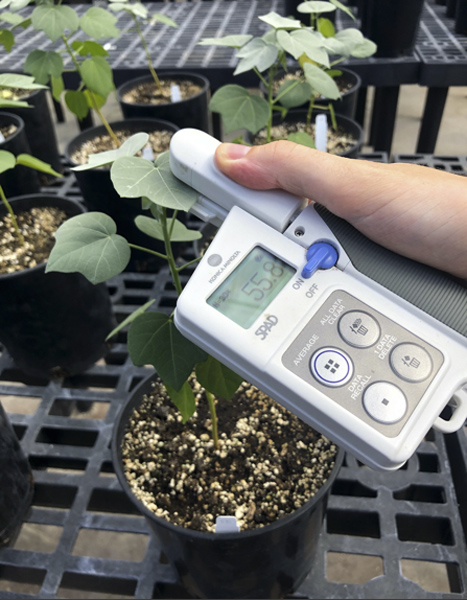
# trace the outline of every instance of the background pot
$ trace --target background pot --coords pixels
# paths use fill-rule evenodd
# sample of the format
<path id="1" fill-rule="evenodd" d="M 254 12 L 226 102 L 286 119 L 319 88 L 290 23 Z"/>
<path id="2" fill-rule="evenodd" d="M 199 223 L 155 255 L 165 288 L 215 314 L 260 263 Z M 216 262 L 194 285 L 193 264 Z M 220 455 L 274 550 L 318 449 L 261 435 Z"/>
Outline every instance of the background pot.
<path id="1" fill-rule="evenodd" d="M 327 481 L 310 501 L 290 515 L 259 529 L 231 534 L 206 533 L 182 528 L 158 517 L 134 496 L 123 472 L 121 450 L 121 443 L 128 420 L 133 410 L 141 401 L 142 396 L 151 390 L 152 375 L 135 389 L 115 424 L 112 442 L 112 456 L 115 470 L 120 483 L 128 496 L 145 517 L 152 531 L 161 544 L 165 554 L 177 570 L 182 584 L 193 595 L 206 598 L 279 598 L 296 589 L 304 579 L 311 568 L 331 487 L 341 466 L 344 453 L 341 449 L 337 455 L 334 467 Z"/>
<path id="2" fill-rule="evenodd" d="M 139 198 L 120 198 L 115 189 L 110 177 L 110 168 L 104 167 L 96 169 L 81 171 L 75 171 L 74 173 L 85 203 L 89 210 L 103 212 L 113 218 L 117 226 L 117 232 L 132 243 L 161 252 L 163 248 L 162 243 L 142 233 L 134 224 L 135 217 L 140 214 L 151 216 L 150 210 L 143 211 Z M 177 125 L 160 119 L 141 118 L 118 121 L 110 124 L 114 132 L 127 131 L 129 135 L 139 132 L 148 132 L 166 130 L 173 133 L 178 130 Z M 65 156 L 68 163 L 73 167 L 79 164 L 73 157 L 83 144 L 106 133 L 104 126 L 100 125 L 85 130 L 72 139 L 68 144 L 65 150 Z M 159 269 L 162 263 L 160 259 L 139 251 L 132 251 L 132 258 L 127 268 L 131 270 L 153 271 Z"/>
<path id="3" fill-rule="evenodd" d="M 20 165 L 1 174 L 0 175 L 0 183 L 7 198 L 20 195 L 39 192 L 40 190 L 40 183 L 38 173 L 34 170 L 24 166 Z M 24 121 L 17 115 L 7 112 L 0 112 L 0 129 L 12 126 L 16 128 L 15 132 L 0 143 L 0 149 L 8 151 L 17 156 L 22 153 L 32 154 L 26 134 Z"/>
<path id="4" fill-rule="evenodd" d="M 29 269 L 0 276 L 0 339 L 19 368 L 25 373 L 43 378 L 76 374 L 86 370 L 107 353 L 105 338 L 115 325 L 108 290 L 105 284 L 93 285 L 80 273 L 45 273 L 46 262 Z M 31 207 L 54 206 L 64 210 L 70 217 L 84 212 L 84 208 L 74 201 L 61 197 L 39 194 L 34 196 L 25 196 L 11 199 L 12 207 L 16 214 Z M 0 215 L 4 215 L 6 210 L 2 205 Z"/>
<path id="5" fill-rule="evenodd" d="M 354 120 L 342 115 L 336 114 L 336 120 L 338 127 L 341 127 L 345 132 L 349 134 L 355 139 L 355 143 L 346 151 L 338 153 L 339 156 L 350 158 L 356 158 L 360 152 L 364 139 L 364 133 L 362 127 Z M 294 109 L 287 112 L 285 119 L 281 119 L 279 114 L 273 116 L 273 126 L 282 122 L 306 122 L 307 111 L 302 109 Z M 331 126 L 331 119 L 328 111 L 313 109 L 311 119 L 313 122 L 318 114 L 326 114 L 329 129 Z M 250 143 L 254 144 L 254 135 L 249 138 Z"/>
<path id="6" fill-rule="evenodd" d="M 378 46 L 374 57 L 396 57 L 410 54 L 414 48 L 424 4 L 424 0 L 361 0 L 361 32 Z"/>
<path id="7" fill-rule="evenodd" d="M 147 117 L 170 121 L 180 128 L 190 127 L 199 129 L 209 133 L 209 113 L 208 108 L 210 93 L 210 84 L 208 79 L 201 75 L 189 72 L 179 71 L 165 72 L 158 75 L 161 82 L 168 79 L 172 79 L 181 81 L 186 80 L 201 86 L 201 91 L 195 95 L 179 102 L 155 105 L 156 104 L 140 103 L 136 104 L 123 100 L 124 95 L 134 88 L 141 84 L 154 81 L 151 75 L 144 76 L 132 79 L 117 88 L 117 97 L 125 118 Z"/>
<path id="8" fill-rule="evenodd" d="M 27 459 L 22 450 L 15 433 L 0 402 L 0 527 L 0 547 L 12 544 L 15 540 L 23 521 L 25 515 L 30 506 L 33 494 L 33 481 L 31 468 Z"/>
<path id="9" fill-rule="evenodd" d="M 51 165 L 54 170 L 60 173 L 63 172 L 54 124 L 52 120 L 47 97 L 48 90 L 41 89 L 32 91 L 26 96 L 22 96 L 22 100 L 27 102 L 31 108 L 24 108 L 16 107 L 7 109 L 9 112 L 18 116 L 24 121 L 26 135 L 30 148 L 30 152 L 34 157 L 38 158 Z M 41 185 L 48 185 L 56 179 L 55 177 L 44 173 L 39 173 L 38 175 Z"/>

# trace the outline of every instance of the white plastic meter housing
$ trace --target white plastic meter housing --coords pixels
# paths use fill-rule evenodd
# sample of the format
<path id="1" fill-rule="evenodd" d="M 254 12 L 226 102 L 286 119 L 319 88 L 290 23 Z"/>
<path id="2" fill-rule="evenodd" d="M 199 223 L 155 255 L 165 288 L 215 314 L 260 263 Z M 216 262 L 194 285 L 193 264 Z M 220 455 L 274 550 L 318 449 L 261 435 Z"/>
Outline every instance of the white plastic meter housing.
<path id="1" fill-rule="evenodd" d="M 461 427 L 467 415 L 467 394 L 461 389 L 467 384 L 467 290 L 446 275 L 382 249 L 335 218 L 284 192 L 257 192 L 243 188 L 220 173 L 213 160 L 218 141 L 199 130 L 181 130 L 173 136 L 170 151 L 172 172 L 204 196 L 194 212 L 207 220 L 224 221 L 176 304 L 175 323 L 181 333 L 373 469 L 397 469 L 411 457 L 431 426 L 448 433 Z M 452 406 L 452 415 L 447 421 L 439 416 L 448 403 Z M 393 262 L 402 281 L 392 282 Z M 376 246 L 368 259 L 368 243 Z M 380 282 L 373 272 L 378 266 L 379 259 Z"/>

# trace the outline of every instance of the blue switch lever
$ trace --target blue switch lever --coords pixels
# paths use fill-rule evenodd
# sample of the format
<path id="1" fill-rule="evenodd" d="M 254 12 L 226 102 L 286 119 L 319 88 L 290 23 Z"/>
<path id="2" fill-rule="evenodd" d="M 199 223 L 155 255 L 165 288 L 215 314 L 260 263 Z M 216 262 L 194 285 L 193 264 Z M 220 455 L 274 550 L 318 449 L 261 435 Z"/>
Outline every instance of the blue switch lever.
<path id="1" fill-rule="evenodd" d="M 338 257 L 337 251 L 331 244 L 324 242 L 319 242 L 311 245 L 306 254 L 307 262 L 302 271 L 301 275 L 305 278 L 309 278 L 319 269 L 328 269 L 336 264 Z"/>

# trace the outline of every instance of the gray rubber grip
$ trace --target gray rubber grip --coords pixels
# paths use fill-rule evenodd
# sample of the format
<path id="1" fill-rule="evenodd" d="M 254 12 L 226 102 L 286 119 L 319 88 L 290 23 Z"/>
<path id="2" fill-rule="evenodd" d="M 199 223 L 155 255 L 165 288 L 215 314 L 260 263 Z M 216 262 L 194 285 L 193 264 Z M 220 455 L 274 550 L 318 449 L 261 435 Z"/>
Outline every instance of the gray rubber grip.
<path id="1" fill-rule="evenodd" d="M 347 253 L 353 265 L 357 270 L 409 302 L 467 338 L 467 288 L 465 283 L 445 273 L 397 254 L 368 239 L 347 222 L 316 203 L 315 208 L 326 223 Z"/>

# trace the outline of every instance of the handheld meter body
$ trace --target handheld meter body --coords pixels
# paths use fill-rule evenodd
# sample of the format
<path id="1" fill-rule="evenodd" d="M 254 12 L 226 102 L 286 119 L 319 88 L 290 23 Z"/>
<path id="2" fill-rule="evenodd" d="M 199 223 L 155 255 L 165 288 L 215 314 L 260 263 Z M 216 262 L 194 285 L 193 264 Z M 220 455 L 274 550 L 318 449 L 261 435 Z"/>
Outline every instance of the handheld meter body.
<path id="1" fill-rule="evenodd" d="M 409 459 L 432 426 L 447 432 L 460 428 L 467 415 L 467 393 L 461 389 L 467 384 L 467 290 L 446 275 L 382 249 L 321 209 L 283 192 L 258 192 L 242 188 L 220 173 L 214 163 L 214 151 L 219 142 L 198 130 L 182 130 L 173 135 L 170 152 L 173 173 L 205 196 L 194 208 L 194 213 L 221 226 L 176 304 L 175 323 L 181 333 L 373 469 L 397 469 Z M 453 409 L 448 421 L 439 416 L 448 403 Z"/>

